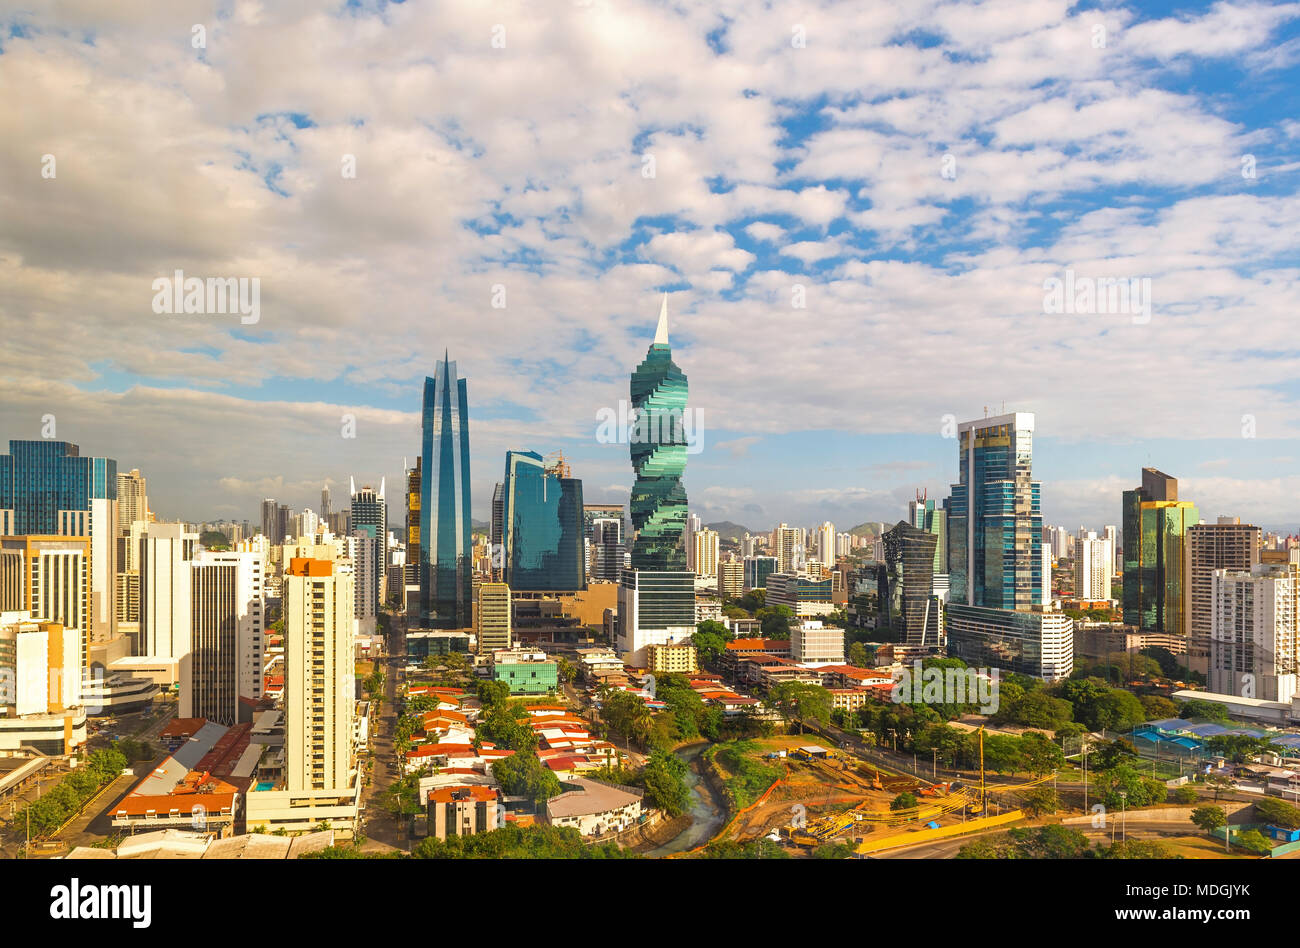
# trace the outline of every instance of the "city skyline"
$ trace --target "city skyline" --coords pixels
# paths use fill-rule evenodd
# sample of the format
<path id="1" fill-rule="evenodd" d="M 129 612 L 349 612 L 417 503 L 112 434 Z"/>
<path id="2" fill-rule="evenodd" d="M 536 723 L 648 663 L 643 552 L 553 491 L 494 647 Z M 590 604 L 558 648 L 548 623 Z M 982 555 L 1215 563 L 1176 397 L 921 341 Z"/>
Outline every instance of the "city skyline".
<path id="1" fill-rule="evenodd" d="M 0 225 L 0 308 L 11 331 L 0 370 L 0 426 L 9 438 L 37 438 L 52 415 L 61 439 L 150 473 L 159 514 L 190 519 L 248 516 L 267 495 L 302 509 L 353 470 L 373 482 L 402 476 L 401 459 L 418 453 L 418 386 L 437 352 L 449 346 L 480 385 L 471 426 L 472 470 L 495 470 L 506 450 L 534 446 L 566 453 L 593 503 L 625 501 L 630 482 L 621 452 L 595 442 L 596 412 L 622 399 L 622 370 L 639 352 L 645 298 L 667 290 L 706 436 L 685 483 L 704 519 L 747 524 L 892 521 L 918 486 L 938 494 L 953 478 L 943 423 L 1014 409 L 1039 416 L 1037 464 L 1047 521 L 1099 525 L 1116 519 L 1114 499 L 1144 465 L 1174 472 L 1208 518 L 1227 513 L 1275 530 L 1300 524 L 1294 401 L 1300 360 L 1290 343 L 1300 127 L 1287 108 L 1297 77 L 1295 8 L 1221 4 L 1179 8 L 953 5 L 880 10 L 674 10 L 625 4 L 617 19 L 597 3 L 544 16 L 523 6 L 502 14 L 375 2 L 312 18 L 297 10 L 246 12 L 207 24 L 206 46 L 193 46 L 191 21 L 164 7 L 114 18 L 83 9 L 79 31 L 35 11 L 0 18 L 0 80 L 22 77 L 32 115 L 0 118 L 0 194 L 12 211 Z M 154 281 L 175 274 L 261 280 L 259 319 L 154 312 Z M 1151 318 L 1045 312 L 1045 282 L 1081 278 L 1151 280 Z M 604 113 L 570 95 L 572 69 L 613 94 Z M 474 518 L 487 521 L 490 481 L 473 484 Z M 183 241 L 175 231 L 176 193 L 195 222 Z M 408 47 L 413 34 L 447 37 L 438 51 Z M 512 25 L 503 45 L 491 43 L 496 16 Z M 181 144 L 156 148 L 160 127 Z"/>

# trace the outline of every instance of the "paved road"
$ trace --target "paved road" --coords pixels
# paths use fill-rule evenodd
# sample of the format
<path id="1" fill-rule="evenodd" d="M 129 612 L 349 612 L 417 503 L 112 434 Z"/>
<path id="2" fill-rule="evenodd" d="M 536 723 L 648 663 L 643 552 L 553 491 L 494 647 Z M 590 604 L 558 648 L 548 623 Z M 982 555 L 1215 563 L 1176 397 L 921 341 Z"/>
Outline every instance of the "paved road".
<path id="1" fill-rule="evenodd" d="M 383 660 L 385 679 L 385 699 L 379 713 L 373 721 L 370 739 L 370 757 L 373 762 L 370 785 L 362 790 L 363 820 L 362 833 L 367 839 L 362 851 L 380 851 L 394 848 L 406 850 L 410 847 L 403 827 L 380 804 L 381 793 L 395 782 L 393 736 L 397 718 L 397 697 L 405 677 L 406 653 L 405 638 L 406 622 L 404 616 L 395 615 L 385 646 Z"/>

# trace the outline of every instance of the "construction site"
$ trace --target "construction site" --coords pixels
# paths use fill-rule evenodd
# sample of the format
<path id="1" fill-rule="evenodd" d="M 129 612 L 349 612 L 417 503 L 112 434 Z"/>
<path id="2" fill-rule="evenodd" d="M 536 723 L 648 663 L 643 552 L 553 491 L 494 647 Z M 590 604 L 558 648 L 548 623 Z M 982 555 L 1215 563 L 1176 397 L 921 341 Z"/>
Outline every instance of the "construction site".
<path id="1" fill-rule="evenodd" d="M 744 843 L 764 837 L 787 848 L 792 855 L 809 855 L 819 847 L 832 843 L 846 844 L 859 856 L 1013 822 L 1024 817 L 1017 807 L 1018 794 L 1051 779 L 1051 775 L 1009 785 L 1001 781 L 995 788 L 986 784 L 982 768 L 969 782 L 928 780 L 871 763 L 849 751 L 832 747 L 819 738 L 784 736 L 754 742 L 754 754 L 766 764 L 781 766 L 781 775 L 757 800 L 735 813 L 714 839 Z M 893 809 L 900 794 L 912 794 L 917 805 Z"/>

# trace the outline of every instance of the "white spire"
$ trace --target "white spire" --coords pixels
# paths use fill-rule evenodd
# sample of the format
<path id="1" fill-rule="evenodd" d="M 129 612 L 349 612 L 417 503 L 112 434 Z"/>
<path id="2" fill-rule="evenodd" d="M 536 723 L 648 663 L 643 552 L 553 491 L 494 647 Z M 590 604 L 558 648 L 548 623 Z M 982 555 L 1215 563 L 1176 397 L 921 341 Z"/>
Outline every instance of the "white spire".
<path id="1" fill-rule="evenodd" d="M 378 499 L 384 499 L 385 489 L 385 477 L 381 475 L 381 483 L 378 495 Z"/>
<path id="2" fill-rule="evenodd" d="M 654 344 L 659 345 L 669 345 L 668 332 L 668 294 L 665 292 L 663 296 L 658 324 L 654 340 Z"/>
<path id="3" fill-rule="evenodd" d="M 351 497 L 356 495 L 355 478 L 352 476 L 350 476 L 350 487 L 349 496 Z"/>

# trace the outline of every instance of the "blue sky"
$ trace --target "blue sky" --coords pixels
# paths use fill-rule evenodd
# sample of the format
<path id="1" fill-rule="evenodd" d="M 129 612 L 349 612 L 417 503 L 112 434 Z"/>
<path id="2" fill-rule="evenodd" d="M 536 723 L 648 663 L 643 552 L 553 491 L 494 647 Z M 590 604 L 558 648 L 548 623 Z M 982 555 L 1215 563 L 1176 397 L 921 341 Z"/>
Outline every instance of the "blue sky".
<path id="1" fill-rule="evenodd" d="M 941 497 L 956 473 L 955 447 L 941 426 L 1005 408 L 1037 413 L 1036 469 L 1048 521 L 1096 527 L 1118 520 L 1119 495 L 1148 463 L 1176 475 L 1207 518 L 1229 513 L 1286 531 L 1300 522 L 1293 315 L 1300 277 L 1300 122 L 1292 108 L 1300 74 L 1300 5 L 1241 3 L 922 2 L 884 5 L 731 2 L 697 7 L 587 0 L 544 12 L 529 4 L 216 4 L 183 0 L 116 11 L 75 3 L 0 18 L 0 81 L 24 94 L 0 122 L 0 312 L 5 322 L 0 436 L 35 437 L 47 412 L 63 437 L 149 475 L 151 502 L 163 517 L 255 517 L 262 496 L 314 507 L 321 485 L 390 478 L 418 451 L 419 386 L 445 347 L 469 380 L 475 515 L 483 517 L 507 449 L 566 452 L 591 501 L 622 501 L 632 480 L 625 446 L 596 444 L 596 413 L 617 406 L 653 332 L 661 292 L 669 292 L 673 346 L 704 424 L 704 451 L 690 458 L 685 485 L 698 513 L 754 526 L 897 519 L 917 487 Z M 151 281 L 180 269 L 190 276 L 258 278 L 260 318 L 153 313 Z M 1070 270 L 1082 280 L 1150 280 L 1152 316 L 1045 313 L 1043 283 Z M 345 416 L 356 418 L 356 439 L 340 437 Z"/>

